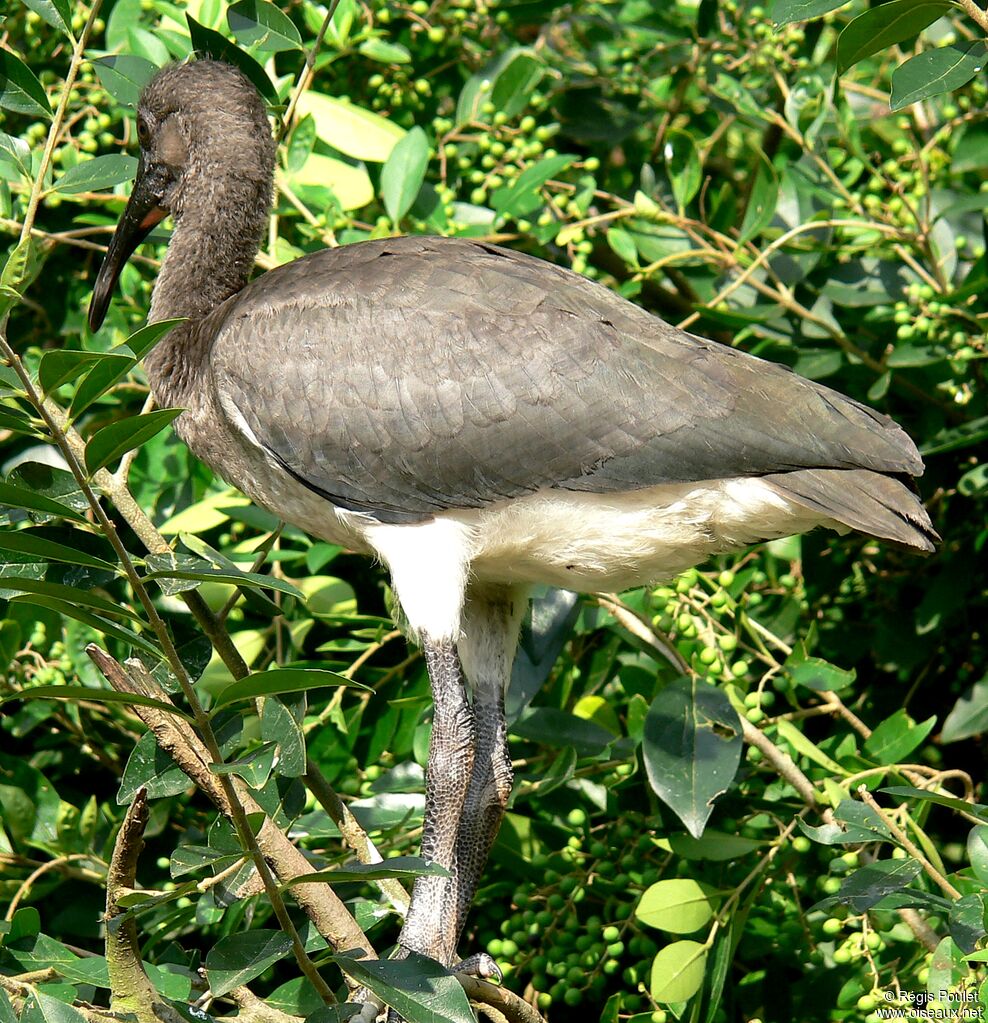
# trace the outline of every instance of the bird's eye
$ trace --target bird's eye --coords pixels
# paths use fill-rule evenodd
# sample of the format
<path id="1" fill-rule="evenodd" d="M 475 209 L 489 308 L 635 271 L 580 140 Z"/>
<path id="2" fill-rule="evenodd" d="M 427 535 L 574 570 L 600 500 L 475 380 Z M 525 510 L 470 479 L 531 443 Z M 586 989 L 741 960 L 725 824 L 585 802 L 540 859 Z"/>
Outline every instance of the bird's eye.
<path id="1" fill-rule="evenodd" d="M 143 145 L 148 142 L 150 135 L 150 130 L 146 121 L 143 116 L 139 116 L 137 120 L 137 133 L 139 142 Z"/>

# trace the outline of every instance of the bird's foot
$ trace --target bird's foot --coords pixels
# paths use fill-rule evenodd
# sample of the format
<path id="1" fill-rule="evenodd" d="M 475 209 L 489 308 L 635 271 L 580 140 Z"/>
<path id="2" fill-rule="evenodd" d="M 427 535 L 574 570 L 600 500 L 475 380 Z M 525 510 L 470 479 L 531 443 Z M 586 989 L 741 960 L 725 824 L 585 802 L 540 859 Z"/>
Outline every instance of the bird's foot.
<path id="1" fill-rule="evenodd" d="M 485 980 L 493 980 L 500 984 L 503 979 L 502 972 L 493 958 L 487 952 L 480 952 L 467 957 L 451 967 L 453 973 L 464 973 Z"/>

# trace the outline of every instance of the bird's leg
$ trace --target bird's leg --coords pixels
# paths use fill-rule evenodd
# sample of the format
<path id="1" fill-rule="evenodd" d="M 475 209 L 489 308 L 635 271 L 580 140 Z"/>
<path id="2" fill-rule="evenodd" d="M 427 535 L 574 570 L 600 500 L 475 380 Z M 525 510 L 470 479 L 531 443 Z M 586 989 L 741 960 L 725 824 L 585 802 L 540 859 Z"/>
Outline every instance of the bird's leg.
<path id="1" fill-rule="evenodd" d="M 482 591 L 472 593 L 463 611 L 463 632 L 459 648 L 472 690 L 476 741 L 473 768 L 459 823 L 452 874 L 447 887 L 448 911 L 455 922 L 445 933 L 445 956 L 449 962 L 455 961 L 457 944 L 490 851 L 504 815 L 511 790 L 513 775 L 508 749 L 504 699 L 516 648 L 521 617 L 527 604 L 527 595 L 521 588 L 489 587 Z"/>
<path id="2" fill-rule="evenodd" d="M 423 857 L 455 873 L 454 853 L 460 820 L 473 769 L 475 736 L 474 715 L 467 698 L 459 655 L 452 639 L 433 641 L 423 636 L 423 648 L 429 674 L 434 704 L 433 721 L 426 778 L 426 804 L 421 848 Z M 450 966 L 445 935 L 455 928 L 456 914 L 446 894 L 450 878 L 424 876 L 416 878 L 408 911 L 399 939 L 400 949 L 422 953 Z"/>

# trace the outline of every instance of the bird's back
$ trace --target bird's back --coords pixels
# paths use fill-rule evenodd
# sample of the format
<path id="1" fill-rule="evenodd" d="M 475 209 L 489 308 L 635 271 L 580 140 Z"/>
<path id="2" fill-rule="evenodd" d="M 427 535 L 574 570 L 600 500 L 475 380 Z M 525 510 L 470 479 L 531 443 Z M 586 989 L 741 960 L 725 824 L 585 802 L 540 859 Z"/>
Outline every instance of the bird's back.
<path id="1" fill-rule="evenodd" d="M 817 508 L 839 481 L 831 472 L 918 476 L 923 466 L 914 445 L 896 423 L 853 400 L 771 363 L 677 330 L 594 282 L 530 256 L 463 239 L 409 237 L 368 242 L 316 253 L 263 276 L 217 310 L 201 327 L 215 336 L 209 362 L 224 405 L 237 410 L 260 445 L 290 474 L 340 507 L 369 513 L 381 522 L 418 522 L 444 510 L 478 508 L 546 489 L 604 494 L 644 490 L 657 485 L 767 476 L 790 483 L 793 496 Z M 896 499 L 908 504 L 911 520 L 929 522 L 908 489 L 896 481 Z M 797 477 L 802 470 L 826 470 L 806 486 Z M 831 518 L 844 522 L 838 500 L 830 500 Z"/>

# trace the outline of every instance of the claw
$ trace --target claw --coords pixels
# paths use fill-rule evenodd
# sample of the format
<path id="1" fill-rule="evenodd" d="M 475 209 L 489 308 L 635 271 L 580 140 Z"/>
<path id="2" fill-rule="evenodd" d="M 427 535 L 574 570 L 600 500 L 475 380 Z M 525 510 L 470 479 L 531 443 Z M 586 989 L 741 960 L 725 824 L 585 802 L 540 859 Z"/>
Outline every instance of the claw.
<path id="1" fill-rule="evenodd" d="M 500 984 L 503 979 L 502 972 L 493 958 L 487 952 L 480 952 L 467 957 L 452 967 L 453 973 L 464 973 L 485 980 L 493 980 Z"/>

